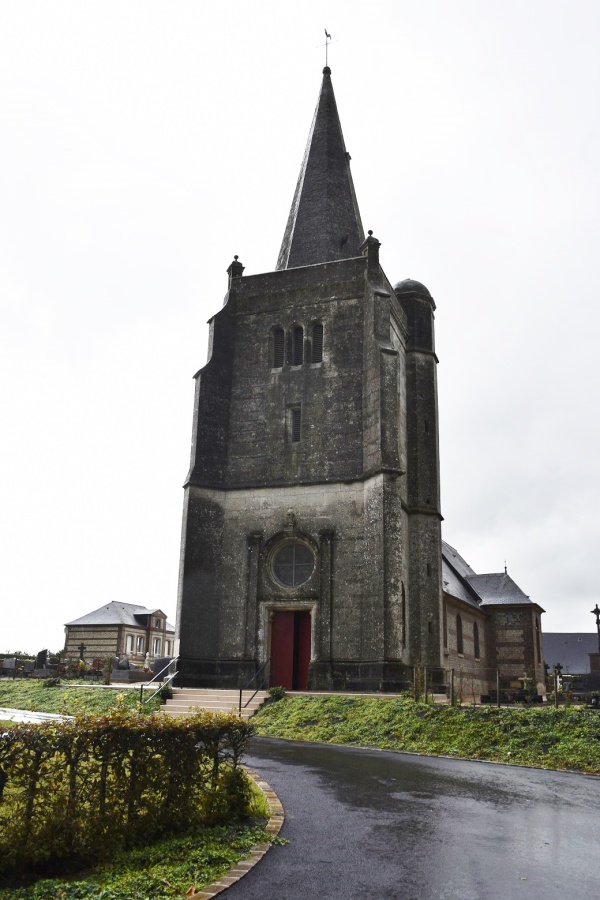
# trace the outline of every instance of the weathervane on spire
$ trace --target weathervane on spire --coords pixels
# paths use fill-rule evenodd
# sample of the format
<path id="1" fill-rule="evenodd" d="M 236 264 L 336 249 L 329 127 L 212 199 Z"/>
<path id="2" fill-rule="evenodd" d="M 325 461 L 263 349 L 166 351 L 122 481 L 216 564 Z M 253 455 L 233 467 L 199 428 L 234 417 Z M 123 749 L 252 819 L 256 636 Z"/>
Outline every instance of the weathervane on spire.
<path id="1" fill-rule="evenodd" d="M 328 67 L 328 47 L 329 43 L 331 40 L 331 36 L 327 31 L 327 29 L 325 29 L 325 33 L 326 39 L 325 43 L 326 55 L 326 67 Z"/>

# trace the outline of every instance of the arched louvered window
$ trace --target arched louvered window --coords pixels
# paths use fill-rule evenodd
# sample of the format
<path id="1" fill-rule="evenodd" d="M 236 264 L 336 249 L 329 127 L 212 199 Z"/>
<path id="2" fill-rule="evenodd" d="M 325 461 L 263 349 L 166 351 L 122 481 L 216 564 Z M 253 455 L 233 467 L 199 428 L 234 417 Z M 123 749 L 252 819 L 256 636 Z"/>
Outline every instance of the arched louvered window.
<path id="1" fill-rule="evenodd" d="M 464 654 L 463 632 L 462 619 L 459 613 L 456 617 L 456 627 L 457 649 L 458 654 Z"/>
<path id="2" fill-rule="evenodd" d="M 321 363 L 323 359 L 323 324 L 318 322 L 313 325 L 312 334 L 312 355 L 311 359 L 312 363 Z"/>
<path id="3" fill-rule="evenodd" d="M 478 659 L 480 658 L 480 649 L 479 628 L 477 622 L 474 622 L 473 627 L 474 651 L 475 658 Z"/>
<path id="4" fill-rule="evenodd" d="M 277 327 L 272 330 L 272 368 L 282 368 L 284 363 L 284 357 L 285 337 L 283 328 Z"/>
<path id="5" fill-rule="evenodd" d="M 302 364 L 304 360 L 304 331 L 302 326 L 296 326 L 293 331 L 292 356 L 292 365 L 297 366 Z"/>

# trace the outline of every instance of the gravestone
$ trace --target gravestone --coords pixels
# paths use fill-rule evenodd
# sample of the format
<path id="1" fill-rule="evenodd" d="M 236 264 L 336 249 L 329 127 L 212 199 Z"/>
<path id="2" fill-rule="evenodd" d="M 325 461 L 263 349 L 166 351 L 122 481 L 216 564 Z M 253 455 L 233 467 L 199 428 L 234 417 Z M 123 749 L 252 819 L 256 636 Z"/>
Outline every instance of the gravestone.
<path id="1" fill-rule="evenodd" d="M 168 670 L 163 672 L 170 663 L 172 661 L 172 657 L 162 657 L 154 660 L 152 664 L 152 673 L 156 675 L 162 672 L 161 681 L 166 678 L 171 674 Z"/>
<path id="2" fill-rule="evenodd" d="M 10 658 L 4 658 L 2 666 L 2 674 L 6 676 L 15 677 L 17 672 L 17 661 L 15 657 Z"/>

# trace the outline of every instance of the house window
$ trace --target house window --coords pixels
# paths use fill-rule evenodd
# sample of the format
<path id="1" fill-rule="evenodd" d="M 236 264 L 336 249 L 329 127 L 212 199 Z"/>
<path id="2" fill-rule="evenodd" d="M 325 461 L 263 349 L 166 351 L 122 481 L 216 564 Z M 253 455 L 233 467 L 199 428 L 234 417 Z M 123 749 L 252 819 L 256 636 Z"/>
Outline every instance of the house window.
<path id="1" fill-rule="evenodd" d="M 155 628 L 160 629 L 161 627 L 161 620 L 159 619 L 155 619 Z"/>
<path id="2" fill-rule="evenodd" d="M 283 328 L 277 327 L 272 330 L 272 368 L 282 368 L 284 363 L 284 355 L 285 337 Z"/>
<path id="3" fill-rule="evenodd" d="M 171 653 L 171 644 L 170 640 L 166 640 L 165 643 L 165 655 L 170 657 Z"/>
<path id="4" fill-rule="evenodd" d="M 159 638 L 155 638 L 153 644 L 153 655 L 155 656 L 159 656 L 161 651 L 161 639 Z"/>
<path id="5" fill-rule="evenodd" d="M 304 332 L 303 327 L 299 326 L 294 328 L 293 332 L 292 353 L 292 365 L 297 366 L 302 364 L 304 360 Z"/>
<path id="6" fill-rule="evenodd" d="M 463 632 L 462 619 L 459 613 L 456 617 L 456 625 L 457 647 L 457 651 L 459 655 L 463 655 L 464 653 Z"/>
<path id="7" fill-rule="evenodd" d="M 126 652 L 129 653 L 133 653 L 134 640 L 133 635 L 127 633 L 126 638 Z"/>
<path id="8" fill-rule="evenodd" d="M 142 636 L 137 636 L 136 641 L 136 654 L 143 654 L 144 652 L 144 637 Z"/>
<path id="9" fill-rule="evenodd" d="M 287 412 L 287 424 L 286 422 L 287 438 L 288 442 L 296 443 L 300 441 L 301 437 L 301 406 L 298 405 L 288 407 Z"/>
<path id="10" fill-rule="evenodd" d="M 322 323 L 314 323 L 312 331 L 312 352 L 311 359 L 312 363 L 321 363 L 323 359 L 323 327 Z"/>
<path id="11" fill-rule="evenodd" d="M 312 552 L 305 544 L 295 541 L 287 543 L 276 553 L 273 564 L 273 569 L 275 576 L 280 583 L 287 587 L 296 587 L 308 582 L 314 570 L 314 557 Z"/>
<path id="12" fill-rule="evenodd" d="M 473 627 L 474 652 L 476 660 L 480 658 L 480 647 L 479 630 L 477 622 L 473 622 Z"/>

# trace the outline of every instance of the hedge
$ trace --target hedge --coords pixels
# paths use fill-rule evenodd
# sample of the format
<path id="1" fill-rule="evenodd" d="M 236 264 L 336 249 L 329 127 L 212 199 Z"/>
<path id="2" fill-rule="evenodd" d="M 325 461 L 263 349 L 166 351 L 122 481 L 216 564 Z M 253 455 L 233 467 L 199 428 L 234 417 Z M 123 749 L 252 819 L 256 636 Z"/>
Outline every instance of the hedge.
<path id="1" fill-rule="evenodd" d="M 117 848 L 132 846 L 171 833 L 184 831 L 201 824 L 214 824 L 244 815 L 249 797 L 246 779 L 238 764 L 254 726 L 233 715 L 201 713 L 183 719 L 159 714 L 150 717 L 121 709 L 102 716 L 80 716 L 71 720 L 33 725 L 16 725 L 0 734 L 0 874 L 26 870 L 43 871 L 88 865 L 110 856 Z"/>

